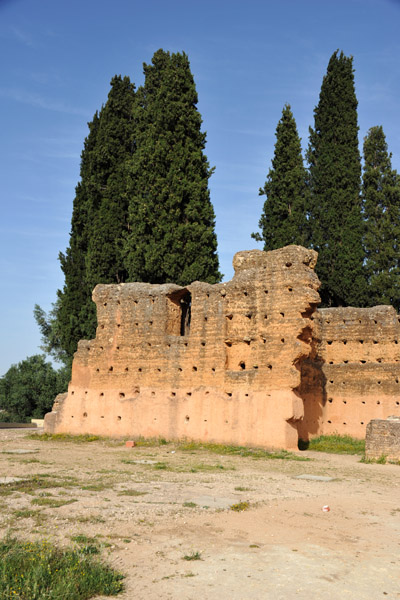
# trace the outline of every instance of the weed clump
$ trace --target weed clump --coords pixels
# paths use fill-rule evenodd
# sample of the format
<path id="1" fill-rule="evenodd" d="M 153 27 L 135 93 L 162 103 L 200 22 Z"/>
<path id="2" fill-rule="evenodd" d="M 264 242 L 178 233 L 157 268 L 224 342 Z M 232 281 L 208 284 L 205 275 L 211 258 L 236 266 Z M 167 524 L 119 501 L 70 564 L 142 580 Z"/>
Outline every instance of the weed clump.
<path id="1" fill-rule="evenodd" d="M 237 512 L 242 512 L 249 509 L 250 507 L 250 503 L 247 501 L 242 501 L 238 503 L 236 503 L 230 506 L 230 509 Z"/>
<path id="2" fill-rule="evenodd" d="M 325 435 L 314 438 L 309 441 L 299 440 L 299 450 L 309 450 L 337 454 L 347 454 L 354 455 L 358 454 L 362 455 L 365 451 L 365 440 L 356 439 L 346 435 L 332 434 L 334 435 Z"/>
<path id="3" fill-rule="evenodd" d="M 60 600 L 86 600 L 100 594 L 109 596 L 118 594 L 123 588 L 122 580 L 124 575 L 115 571 L 99 560 L 80 550 L 60 549 L 46 541 L 36 542 L 21 541 L 15 538 L 7 537 L 0 542 L 0 600 L 4 600 L 15 597 L 21 600 Z"/>

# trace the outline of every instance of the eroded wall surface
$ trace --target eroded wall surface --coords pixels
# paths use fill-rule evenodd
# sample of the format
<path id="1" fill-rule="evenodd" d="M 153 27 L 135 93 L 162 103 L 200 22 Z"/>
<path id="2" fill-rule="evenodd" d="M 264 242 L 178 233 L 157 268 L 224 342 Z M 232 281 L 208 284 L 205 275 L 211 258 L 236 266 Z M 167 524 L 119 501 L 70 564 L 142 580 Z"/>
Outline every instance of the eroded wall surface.
<path id="1" fill-rule="evenodd" d="M 373 420 L 367 425 L 366 438 L 366 446 L 365 451 L 367 459 L 373 459 L 378 460 L 383 457 L 387 460 L 396 462 L 400 461 L 400 417 L 391 416 L 386 420 Z"/>
<path id="2" fill-rule="evenodd" d="M 66 397 L 57 399 L 52 412 L 45 417 L 45 430 L 49 432 L 86 433 L 114 436 L 160 436 L 170 439 L 186 438 L 198 440 L 269 447 L 297 448 L 299 420 L 303 417 L 303 402 L 299 394 L 302 361 L 311 353 L 314 322 L 312 316 L 319 301 L 319 281 L 314 272 L 317 254 L 297 245 L 266 253 L 258 250 L 237 253 L 234 258 L 235 275 L 229 283 L 214 285 L 196 282 L 184 288 L 172 284 L 154 285 L 139 283 L 97 286 L 92 294 L 97 306 L 98 326 L 95 340 L 80 342 L 73 361 L 72 378 Z"/>
<path id="3" fill-rule="evenodd" d="M 347 308 L 320 309 L 311 317 L 314 321 L 314 332 L 313 349 L 310 356 L 302 365 L 302 380 L 300 392 L 304 402 L 304 418 L 299 427 L 300 437 L 306 440 L 316 435 L 338 433 L 361 438 L 365 436 L 367 423 L 373 419 L 385 419 L 390 415 L 400 415 L 400 318 L 392 306 L 378 306 L 369 309 Z"/>

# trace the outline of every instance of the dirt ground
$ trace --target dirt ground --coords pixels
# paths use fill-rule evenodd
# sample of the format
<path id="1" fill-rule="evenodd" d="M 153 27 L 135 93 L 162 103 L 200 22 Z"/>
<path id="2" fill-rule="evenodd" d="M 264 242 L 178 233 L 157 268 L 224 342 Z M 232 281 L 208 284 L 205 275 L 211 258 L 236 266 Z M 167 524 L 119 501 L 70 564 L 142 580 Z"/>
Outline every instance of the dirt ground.
<path id="1" fill-rule="evenodd" d="M 363 464 L 358 456 L 342 456 L 308 452 L 299 453 L 306 461 L 256 459 L 230 455 L 219 455 L 201 450 L 183 450 L 173 444 L 151 447 L 126 448 L 124 442 L 98 441 L 83 444 L 29 439 L 27 430 L 4 430 L 0 431 L 0 525 L 3 536 L 8 530 L 21 537 L 46 538 L 60 544 L 73 544 L 71 537 L 79 535 L 95 538 L 104 559 L 126 574 L 125 591 L 117 598 L 147 600 L 218 600 L 357 599 L 400 598 L 400 467 L 395 465 Z M 5 477 L 20 477 L 30 482 L 35 475 L 36 484 L 6 483 Z M 238 513 L 229 507 L 240 502 L 249 502 L 248 509 Z M 296 478 L 299 476 L 319 476 L 323 479 Z M 321 510 L 327 504 L 330 512 Z"/>

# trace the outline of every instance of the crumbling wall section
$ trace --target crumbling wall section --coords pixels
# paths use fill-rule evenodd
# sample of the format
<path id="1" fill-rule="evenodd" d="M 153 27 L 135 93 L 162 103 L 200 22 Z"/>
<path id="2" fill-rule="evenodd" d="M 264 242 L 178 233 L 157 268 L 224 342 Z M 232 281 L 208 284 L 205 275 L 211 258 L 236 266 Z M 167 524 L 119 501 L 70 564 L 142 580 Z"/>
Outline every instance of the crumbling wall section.
<path id="1" fill-rule="evenodd" d="M 309 357 L 302 365 L 302 380 L 300 392 L 304 400 L 305 416 L 299 428 L 301 438 L 306 440 L 315 435 L 338 433 L 361 438 L 365 436 L 367 423 L 373 419 L 385 419 L 390 415 L 400 413 L 400 318 L 392 306 L 377 306 L 372 308 L 342 308 L 320 309 L 311 317 L 314 321 L 314 334 L 313 350 Z"/>
<path id="2" fill-rule="evenodd" d="M 237 253 L 234 258 L 235 274 L 231 282 L 215 285 L 196 282 L 185 288 L 170 284 L 154 285 L 139 283 L 97 286 L 92 294 L 97 306 L 98 324 L 95 340 L 80 342 L 73 361 L 72 378 L 66 398 L 57 404 L 45 420 L 45 429 L 52 432 L 89 433 L 113 436 L 132 436 L 181 438 L 269 447 L 297 448 L 297 426 L 303 415 L 303 402 L 298 391 L 301 381 L 301 363 L 310 354 L 314 321 L 312 315 L 319 301 L 319 281 L 314 272 L 317 254 L 297 245 L 266 253 L 258 250 Z"/>

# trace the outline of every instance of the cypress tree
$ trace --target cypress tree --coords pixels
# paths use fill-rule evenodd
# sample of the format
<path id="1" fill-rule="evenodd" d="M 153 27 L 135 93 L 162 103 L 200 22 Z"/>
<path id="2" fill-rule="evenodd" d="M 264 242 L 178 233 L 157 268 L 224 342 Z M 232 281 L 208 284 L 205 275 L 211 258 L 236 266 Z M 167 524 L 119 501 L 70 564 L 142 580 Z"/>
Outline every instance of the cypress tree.
<path id="1" fill-rule="evenodd" d="M 115 283 L 125 280 L 126 274 L 122 257 L 123 237 L 126 232 L 128 207 L 125 170 L 127 158 L 132 156 L 134 149 L 134 121 L 133 117 L 134 87 L 127 77 L 115 76 L 111 81 L 111 88 L 107 102 L 89 124 L 89 134 L 85 140 L 81 160 L 80 181 L 76 188 L 71 224 L 70 243 L 65 253 L 60 253 L 59 258 L 65 279 L 63 290 L 58 290 L 56 302 L 49 316 L 37 305 L 34 313 L 43 337 L 44 344 L 43 348 L 70 366 L 79 339 L 93 339 L 96 329 L 96 308 L 91 298 L 93 289 L 97 283 Z"/>
<path id="2" fill-rule="evenodd" d="M 134 86 L 127 77 L 115 76 L 112 80 L 107 102 L 100 113 L 99 127 L 93 159 L 89 196 L 88 219 L 89 236 L 86 258 L 86 279 L 91 290 L 99 283 L 117 283 L 124 282 L 127 276 L 122 252 L 123 240 L 127 227 L 128 205 L 126 163 L 133 154 L 135 145 L 134 104 L 135 99 Z"/>
<path id="3" fill-rule="evenodd" d="M 259 189 L 259 194 L 267 196 L 259 223 L 261 233 L 253 233 L 252 237 L 258 241 L 264 241 L 264 250 L 273 250 L 289 244 L 307 245 L 306 195 L 307 189 L 307 173 L 303 164 L 300 141 L 295 120 L 291 111 L 290 105 L 286 104 L 283 109 L 281 118 L 276 128 L 276 140 L 274 156 L 264 187 Z"/>
<path id="4" fill-rule="evenodd" d="M 363 232 L 360 191 L 361 164 L 358 146 L 357 104 L 354 86 L 354 77 L 352 58 L 336 51 L 332 56 L 322 83 L 319 102 L 314 111 L 315 124 L 314 129 L 310 128 L 310 142 L 308 152 L 308 159 L 310 167 L 310 183 L 311 193 L 309 219 L 311 234 L 311 244 L 319 253 L 318 261 L 316 270 L 322 283 L 320 293 L 324 306 L 337 306 L 348 305 L 363 306 L 366 302 L 366 280 L 363 266 L 364 254 L 362 242 Z"/>
<path id="5" fill-rule="evenodd" d="M 151 65 L 144 64 L 145 84 L 137 93 L 136 117 L 137 121 L 137 149 L 132 163 L 129 196 L 129 232 L 125 245 L 125 264 L 131 281 L 144 281 L 152 283 L 172 282 L 185 285 L 195 280 L 200 280 L 212 283 L 219 281 L 221 276 L 218 270 L 217 242 L 214 230 L 215 218 L 208 187 L 208 180 L 212 173 L 204 152 L 206 134 L 201 131 L 202 120 L 196 106 L 198 98 L 188 59 L 185 53 L 171 54 L 160 49 L 154 54 Z"/>
<path id="6" fill-rule="evenodd" d="M 362 189 L 366 227 L 364 242 L 366 255 L 366 266 L 369 282 L 369 296 L 371 305 L 382 304 L 391 304 L 400 310 L 400 178 L 396 171 L 392 169 L 391 156 L 388 151 L 385 135 L 381 126 L 371 127 L 364 139 L 363 151 L 364 155 L 363 180 Z"/>

